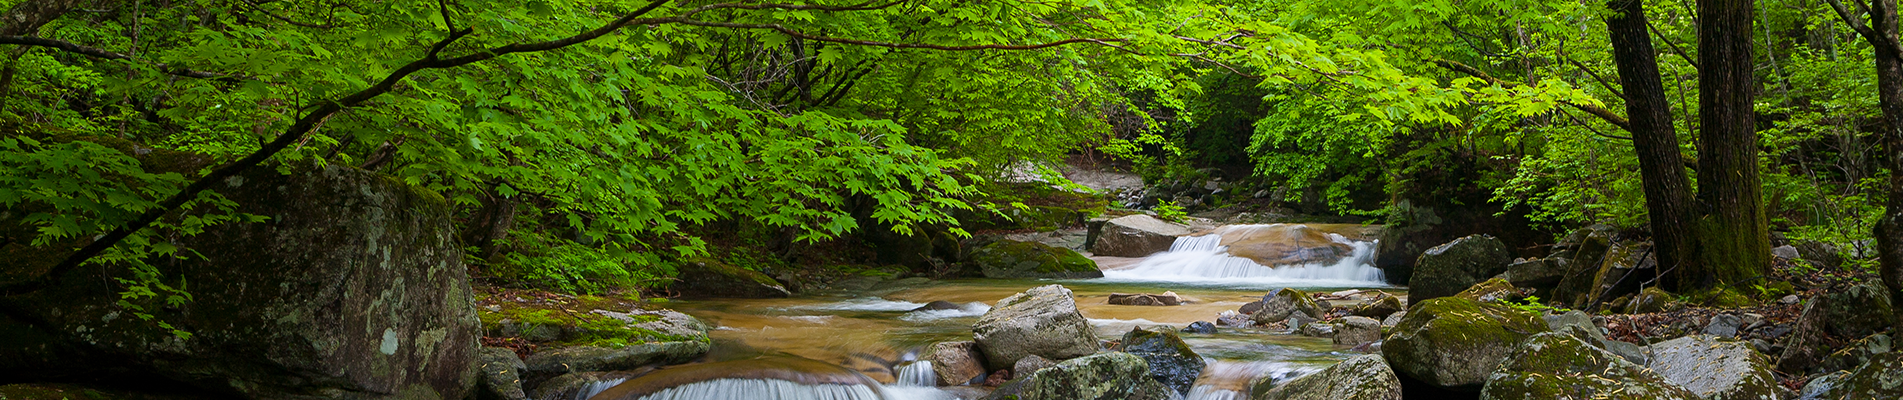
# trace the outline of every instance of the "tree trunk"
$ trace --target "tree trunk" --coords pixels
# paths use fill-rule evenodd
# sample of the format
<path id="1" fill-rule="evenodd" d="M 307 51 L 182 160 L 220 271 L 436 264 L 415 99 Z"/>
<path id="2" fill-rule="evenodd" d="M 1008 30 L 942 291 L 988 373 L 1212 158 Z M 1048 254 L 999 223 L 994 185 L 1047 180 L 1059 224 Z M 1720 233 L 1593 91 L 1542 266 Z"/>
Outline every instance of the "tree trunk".
<path id="1" fill-rule="evenodd" d="M 1697 5 L 1699 18 L 1700 110 L 1698 199 L 1701 216 L 1697 224 L 1699 256 L 1685 276 L 1697 279 L 1678 282 L 1676 286 L 1681 290 L 1739 283 L 1758 276 L 1769 270 L 1770 258 L 1767 221 L 1763 210 L 1758 172 L 1758 144 L 1755 130 L 1753 100 L 1756 83 L 1753 73 L 1752 40 L 1753 4 L 1751 0 L 1698 0 Z"/>
<path id="2" fill-rule="evenodd" d="M 497 248 L 497 241 L 504 239 L 512 228 L 519 204 L 519 198 L 497 196 L 485 203 L 473 216 L 463 234 L 464 245 L 477 248 L 476 256 L 485 260 L 495 256 Z"/>
<path id="3" fill-rule="evenodd" d="M 1889 292 L 1895 312 L 1894 322 L 1899 332 L 1903 332 L 1903 52 L 1899 51 L 1897 2 L 1893 0 L 1871 0 L 1871 25 L 1869 30 L 1859 30 L 1873 46 L 1878 83 L 1880 105 L 1888 123 L 1881 138 L 1891 171 L 1887 194 L 1886 209 L 1874 233 L 1879 257 L 1880 275 Z M 1856 25 L 1856 21 L 1846 21 Z"/>
<path id="4" fill-rule="evenodd" d="M 1647 30 L 1647 23 L 1642 0 L 1614 0 L 1608 5 L 1616 14 L 1607 20 L 1610 39 L 1625 97 L 1628 126 L 1640 164 L 1642 184 L 1660 271 L 1670 271 L 1664 282 L 1674 286 L 1692 269 L 1683 267 L 1695 254 L 1694 210 L 1690 181 L 1680 155 L 1680 147 L 1658 69 L 1656 53 Z"/>

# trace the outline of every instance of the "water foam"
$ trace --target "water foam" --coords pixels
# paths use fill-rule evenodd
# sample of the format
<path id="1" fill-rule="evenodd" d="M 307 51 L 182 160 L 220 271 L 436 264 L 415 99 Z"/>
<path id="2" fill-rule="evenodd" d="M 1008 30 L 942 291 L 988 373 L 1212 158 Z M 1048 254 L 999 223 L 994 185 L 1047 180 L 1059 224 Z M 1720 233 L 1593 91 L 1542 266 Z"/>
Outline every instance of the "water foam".
<path id="1" fill-rule="evenodd" d="M 639 398 L 643 400 L 883 400 L 877 389 L 865 385 L 827 384 L 808 385 L 777 379 L 716 379 L 691 383 L 661 390 Z"/>
<path id="2" fill-rule="evenodd" d="M 559 393 L 550 395 L 550 400 L 586 400 L 608 389 L 625 382 L 627 378 L 615 378 L 591 382 L 582 386 L 574 392 L 574 397 L 567 399 L 560 399 Z"/>
<path id="3" fill-rule="evenodd" d="M 1349 246 L 1352 250 L 1351 255 L 1329 264 L 1315 262 L 1271 267 L 1262 265 L 1250 259 L 1230 255 L 1223 243 L 1221 233 L 1177 238 L 1169 251 L 1152 255 L 1130 268 L 1104 271 L 1104 280 L 1130 282 L 1153 282 L 1162 281 L 1197 284 L 1230 285 L 1353 287 L 1387 286 L 1382 271 L 1372 265 L 1376 242 L 1349 240 L 1339 234 L 1326 234 L 1330 240 Z M 1230 234 L 1251 234 L 1254 229 L 1231 229 Z"/>
<path id="4" fill-rule="evenodd" d="M 933 387 L 937 385 L 937 376 L 934 370 L 932 362 L 927 360 L 919 360 L 899 367 L 896 380 L 893 386 Z"/>

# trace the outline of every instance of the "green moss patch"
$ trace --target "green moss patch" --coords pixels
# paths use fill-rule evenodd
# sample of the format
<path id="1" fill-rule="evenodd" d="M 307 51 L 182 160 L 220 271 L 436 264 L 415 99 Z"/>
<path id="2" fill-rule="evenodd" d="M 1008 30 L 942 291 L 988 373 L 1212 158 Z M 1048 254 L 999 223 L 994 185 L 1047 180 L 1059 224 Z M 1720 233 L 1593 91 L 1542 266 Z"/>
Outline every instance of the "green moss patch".
<path id="1" fill-rule="evenodd" d="M 630 312 L 645 309 L 646 305 L 634 296 L 575 296 L 532 290 L 479 289 L 476 302 L 485 337 L 506 339 L 519 339 L 539 345 L 560 347 L 580 345 L 614 348 L 652 342 L 707 341 L 706 336 L 664 332 L 643 327 L 646 323 L 662 321 L 662 317 Z"/>

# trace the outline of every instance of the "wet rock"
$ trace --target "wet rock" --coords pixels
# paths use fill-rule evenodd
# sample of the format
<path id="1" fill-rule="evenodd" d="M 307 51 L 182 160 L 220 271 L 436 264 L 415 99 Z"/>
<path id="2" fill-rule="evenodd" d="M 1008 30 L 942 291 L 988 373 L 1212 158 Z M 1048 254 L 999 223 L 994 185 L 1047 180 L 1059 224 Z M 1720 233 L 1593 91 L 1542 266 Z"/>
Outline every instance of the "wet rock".
<path id="1" fill-rule="evenodd" d="M 986 278 L 1041 278 L 1062 279 L 1103 277 L 1095 262 L 1070 249 L 1049 246 L 1043 243 L 999 240 L 973 251 L 969 258 L 970 262 L 979 266 Z"/>
<path id="2" fill-rule="evenodd" d="M 1880 286 L 1872 283 L 1864 283 L 1851 286 L 1841 291 L 1826 294 L 1822 317 L 1824 318 L 1826 331 L 1837 336 L 1851 338 L 1863 337 L 1889 326 L 1893 321 L 1891 299 Z"/>
<path id="3" fill-rule="evenodd" d="M 1381 356 L 1371 354 L 1351 358 L 1321 371 L 1275 386 L 1253 399 L 1261 400 L 1402 400 L 1401 382 Z"/>
<path id="4" fill-rule="evenodd" d="M 1874 356 L 1892 351 L 1892 342 L 1890 336 L 1882 334 L 1875 334 L 1852 343 L 1832 353 L 1824 358 L 1822 368 L 1826 371 L 1839 371 L 1852 369 L 1865 363 Z"/>
<path id="5" fill-rule="evenodd" d="M 1743 324 L 1742 318 L 1738 316 L 1729 314 L 1720 314 L 1712 317 L 1703 332 L 1704 334 L 1727 338 L 1736 338 L 1738 332 L 1741 328 Z"/>
<path id="6" fill-rule="evenodd" d="M 1337 329 L 1333 324 L 1319 323 L 1307 323 L 1302 325 L 1299 329 L 1302 335 L 1306 336 L 1322 338 L 1331 338 L 1335 337 Z"/>
<path id="7" fill-rule="evenodd" d="M 1067 360 L 1049 368 L 1045 368 L 1003 384 L 984 399 L 991 400 L 1121 400 L 1162 400 L 1170 397 L 1168 388 L 1149 377 L 1149 368 L 1142 358 L 1127 353 L 1109 352 Z"/>
<path id="8" fill-rule="evenodd" d="M 1656 287 L 1648 287 L 1639 293 L 1625 308 L 1626 312 L 1632 314 L 1641 314 L 1673 311 L 1683 308 L 1683 304 L 1678 302 L 1676 296 Z"/>
<path id="9" fill-rule="evenodd" d="M 1310 317 L 1304 314 L 1298 313 L 1292 313 L 1289 318 L 1285 322 L 1285 327 L 1291 332 L 1302 332 L 1303 328 L 1312 323 L 1318 321 L 1318 319 Z"/>
<path id="10" fill-rule="evenodd" d="M 1148 215 L 1139 214 L 1117 218 L 1107 221 L 1090 249 L 1093 254 L 1101 256 L 1132 257 L 1144 257 L 1158 252 L 1167 251 L 1178 237 L 1193 233 L 1188 225 L 1167 222 Z"/>
<path id="11" fill-rule="evenodd" d="M 1181 305 L 1182 301 L 1180 297 L 1172 291 L 1161 294 L 1134 294 L 1114 293 L 1109 295 L 1107 302 L 1113 305 L 1154 306 L 1172 306 Z"/>
<path id="12" fill-rule="evenodd" d="M 1212 334 L 1216 332 L 1216 325 L 1206 321 L 1198 321 L 1190 324 L 1180 331 L 1186 333 L 1207 334 Z"/>
<path id="13" fill-rule="evenodd" d="M 624 381 L 628 378 L 652 370 L 645 368 L 635 371 L 581 372 L 562 375 L 548 379 L 538 384 L 531 393 L 531 399 L 554 400 L 585 399 L 588 393 L 597 393 Z"/>
<path id="14" fill-rule="evenodd" d="M 1823 391 L 1818 398 L 1825 399 L 1896 399 L 1903 398 L 1903 352 L 1891 352 L 1872 357 L 1870 361 L 1854 369 L 1835 382 L 1835 386 Z"/>
<path id="15" fill-rule="evenodd" d="M 1051 367 L 1057 363 L 1036 355 L 1028 355 L 1016 362 L 1011 369 L 1013 375 L 1021 376 L 1033 373 L 1040 370 Z"/>
<path id="16" fill-rule="evenodd" d="M 978 351 L 976 343 L 972 341 L 959 341 L 955 342 L 940 342 L 931 346 L 920 359 L 931 363 L 941 385 L 959 385 L 974 381 L 985 376 L 986 369 L 982 354 Z"/>
<path id="17" fill-rule="evenodd" d="M 168 283 L 189 282 L 190 301 L 172 307 L 152 298 L 144 312 L 192 333 L 183 338 L 120 307 L 123 285 L 100 275 L 101 268 L 77 268 L 36 292 L 7 297 L 10 311 L 0 318 L 0 367 L 9 382 L 106 375 L 116 382 L 171 380 L 207 391 L 248 398 L 294 398 L 320 392 L 366 400 L 425 397 L 464 398 L 473 387 L 479 325 L 450 207 L 441 195 L 373 172 L 334 165 L 322 167 L 291 167 L 288 175 L 274 168 L 256 168 L 221 182 L 212 189 L 238 204 L 234 212 L 269 217 L 269 222 L 220 224 L 191 237 L 163 238 L 203 256 L 152 259 Z M 0 247 L 1 285 L 17 284 L 26 271 L 42 271 L 68 254 L 65 246 L 53 258 L 38 254 L 41 248 L 18 243 Z M 170 154 L 156 150 L 141 157 Z"/>
<path id="18" fill-rule="evenodd" d="M 1137 356 L 1145 360 L 1149 367 L 1149 377 L 1180 394 L 1187 395 L 1194 382 L 1206 366 L 1203 358 L 1195 353 L 1184 341 L 1173 332 L 1167 329 L 1151 330 L 1138 327 L 1127 333 L 1122 339 L 1121 351 Z"/>
<path id="19" fill-rule="evenodd" d="M 1415 302 L 1453 295 L 1488 278 L 1503 273 L 1512 260 L 1512 256 L 1498 239 L 1488 235 L 1474 235 L 1461 238 L 1429 249 L 1421 255 L 1409 284 L 1411 300 Z"/>
<path id="20" fill-rule="evenodd" d="M 1769 367 L 1746 342 L 1724 340 L 1712 335 L 1693 335 L 1650 345 L 1647 367 L 1669 380 L 1707 399 L 1718 400 L 1779 399 L 1779 386 Z"/>
<path id="21" fill-rule="evenodd" d="M 482 347 L 477 354 L 478 377 L 476 395 L 476 400 L 523 400 L 527 398 L 521 377 L 528 371 L 526 365 L 511 349 L 496 347 Z"/>
<path id="22" fill-rule="evenodd" d="M 1060 285 L 1048 285 L 1034 288 L 1002 299 L 973 325 L 974 337 L 989 369 L 994 370 L 1008 368 L 1023 356 L 1035 354 L 1051 360 L 1064 360 L 1096 353 L 1102 347 L 1088 322 L 1078 311 L 1070 290 Z"/>
<path id="23" fill-rule="evenodd" d="M 1255 325 L 1248 314 L 1242 314 L 1229 310 L 1224 310 L 1218 314 L 1215 325 L 1233 327 L 1245 328 Z"/>
<path id="24" fill-rule="evenodd" d="M 686 362 L 704 355 L 712 346 L 706 339 L 685 341 L 642 343 L 619 348 L 609 348 L 590 346 L 575 346 L 537 352 L 524 360 L 527 367 L 526 381 L 534 382 L 564 374 L 580 372 L 627 370 L 654 364 L 676 364 Z"/>
<path id="25" fill-rule="evenodd" d="M 1225 246 L 1229 255 L 1253 260 L 1257 264 L 1273 267 L 1288 265 L 1316 264 L 1331 265 L 1353 254 L 1353 247 L 1345 243 L 1336 241 L 1330 233 L 1302 224 L 1276 224 L 1272 225 L 1230 225 L 1217 228 L 1210 233 L 1221 235 L 1220 245 Z"/>
<path id="26" fill-rule="evenodd" d="M 926 311 L 949 310 L 954 310 L 963 309 L 961 304 L 940 300 L 934 300 L 920 307 L 910 310 L 911 312 Z"/>
<path id="27" fill-rule="evenodd" d="M 764 273 L 733 265 L 721 260 L 709 258 L 700 258 L 681 263 L 677 267 L 679 275 L 670 288 L 686 297 L 695 298 L 782 298 L 790 296 L 790 292 L 779 282 Z"/>
<path id="28" fill-rule="evenodd" d="M 1395 370 L 1418 381 L 1442 388 L 1466 391 L 1477 390 L 1486 380 L 1488 375 L 1527 337 L 1548 331 L 1548 327 L 1537 315 L 1509 307 L 1457 297 L 1445 297 L 1416 303 L 1401 322 L 1390 331 L 1381 351 Z"/>
<path id="29" fill-rule="evenodd" d="M 1504 279 L 1516 287 L 1533 288 L 1541 291 L 1540 295 L 1551 297 L 1547 292 L 1554 290 L 1569 271 L 1571 261 L 1562 257 L 1552 259 L 1532 259 L 1511 263 L 1500 277 Z"/>
<path id="30" fill-rule="evenodd" d="M 984 379 L 983 384 L 985 386 L 997 387 L 1009 382 L 1013 375 L 1009 369 L 995 371 L 990 374 Z"/>
<path id="31" fill-rule="evenodd" d="M 1342 319 L 1340 329 L 1333 337 L 1333 342 L 1339 345 L 1343 344 L 1353 346 L 1382 340 L 1382 333 L 1379 321 L 1370 318 L 1358 316 L 1350 316 Z"/>
<path id="32" fill-rule="evenodd" d="M 1289 288 L 1285 288 L 1264 299 L 1261 309 L 1251 315 L 1251 318 L 1258 326 L 1281 321 L 1288 318 L 1290 314 L 1299 312 L 1313 318 L 1320 319 L 1327 309 L 1315 302 L 1306 292 Z"/>
<path id="33" fill-rule="evenodd" d="M 1399 298 L 1390 294 L 1385 293 L 1381 293 L 1374 299 L 1354 309 L 1350 314 L 1356 316 L 1367 317 L 1377 319 L 1382 319 L 1394 313 L 1404 311 L 1405 307 Z"/>
<path id="34" fill-rule="evenodd" d="M 1698 395 L 1672 382 L 1655 372 L 1591 345 L 1571 335 L 1556 333 L 1543 333 L 1526 340 L 1486 379 L 1480 398 L 1486 400 L 1561 399 L 1705 400 Z"/>

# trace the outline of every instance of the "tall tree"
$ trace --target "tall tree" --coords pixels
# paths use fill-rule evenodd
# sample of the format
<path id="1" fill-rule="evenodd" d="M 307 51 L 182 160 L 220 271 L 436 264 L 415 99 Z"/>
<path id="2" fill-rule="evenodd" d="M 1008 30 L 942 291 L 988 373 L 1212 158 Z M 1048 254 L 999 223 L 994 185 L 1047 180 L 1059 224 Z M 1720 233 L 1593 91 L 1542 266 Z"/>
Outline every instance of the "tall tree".
<path id="1" fill-rule="evenodd" d="M 1888 184 L 1886 208 L 1875 230 L 1882 280 L 1889 289 L 1892 304 L 1903 304 L 1903 175 L 1897 172 L 1903 170 L 1903 44 L 1898 37 L 1898 19 L 1897 1 L 1871 0 L 1868 6 L 1859 5 L 1859 11 L 1869 15 L 1869 23 L 1856 16 L 1838 0 L 1828 1 L 1841 19 L 1874 47 L 1879 104 L 1887 123 L 1882 134 L 1882 141 L 1892 170 Z M 1903 330 L 1903 307 L 1898 307 L 1894 319 L 1897 327 Z"/>
<path id="2" fill-rule="evenodd" d="M 1643 2 L 1639 0 L 1615 0 L 1608 5 L 1616 14 L 1607 20 L 1608 32 L 1626 103 L 1628 122 L 1626 126 L 1632 137 L 1640 165 L 1642 186 L 1659 264 L 1663 270 L 1676 271 L 1667 280 L 1675 284 L 1692 269 L 1682 268 L 1695 252 L 1694 210 L 1690 180 L 1681 161 L 1680 147 L 1671 118 L 1670 106 L 1660 76 L 1656 51 L 1652 44 Z"/>
<path id="3" fill-rule="evenodd" d="M 1699 254 L 1697 262 L 1682 270 L 1683 276 L 1693 280 L 1680 282 L 1679 286 L 1705 286 L 1742 282 L 1769 270 L 1770 260 L 1769 232 L 1761 196 L 1761 183 L 1757 172 L 1759 148 L 1755 126 L 1753 96 L 1756 89 L 1752 43 L 1753 5 L 1752 0 L 1698 0 L 1700 130 L 1699 135 L 1698 202 L 1701 215 L 1697 223 Z"/>

